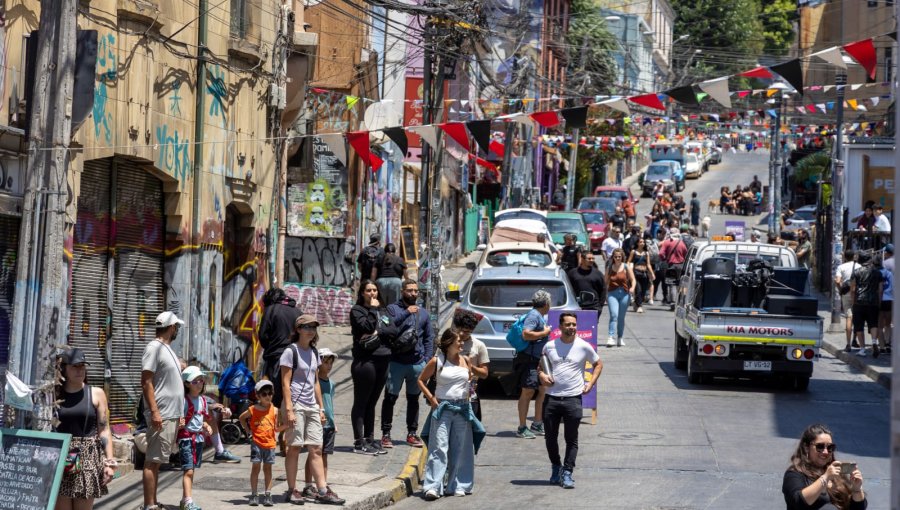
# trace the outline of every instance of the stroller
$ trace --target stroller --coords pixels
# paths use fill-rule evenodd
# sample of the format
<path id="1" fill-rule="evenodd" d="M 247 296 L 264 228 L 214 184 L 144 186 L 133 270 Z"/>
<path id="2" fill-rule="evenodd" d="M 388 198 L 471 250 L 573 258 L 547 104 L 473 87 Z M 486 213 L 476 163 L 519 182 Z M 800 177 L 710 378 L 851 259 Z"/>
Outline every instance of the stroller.
<path id="1" fill-rule="evenodd" d="M 221 424 L 220 431 L 222 442 L 226 444 L 237 444 L 246 439 L 246 434 L 239 422 L 239 416 L 250 407 L 255 385 L 253 374 L 243 361 L 243 352 L 236 347 L 234 359 L 231 365 L 222 372 L 219 384 L 220 400 L 228 399 L 228 406 L 231 411 L 231 417 L 228 421 Z"/>

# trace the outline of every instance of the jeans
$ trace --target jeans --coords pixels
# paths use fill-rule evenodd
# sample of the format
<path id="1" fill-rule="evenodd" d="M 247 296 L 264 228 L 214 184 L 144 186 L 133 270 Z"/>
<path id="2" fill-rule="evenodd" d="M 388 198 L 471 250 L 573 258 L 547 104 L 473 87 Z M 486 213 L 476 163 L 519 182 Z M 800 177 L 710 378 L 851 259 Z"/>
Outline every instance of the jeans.
<path id="1" fill-rule="evenodd" d="M 567 397 L 558 397 L 547 395 L 544 402 L 543 415 L 545 434 L 545 443 L 551 465 L 562 465 L 564 469 L 570 472 L 574 470 L 578 449 L 578 430 L 582 416 L 582 395 Z M 564 437 L 566 445 L 564 463 L 560 458 L 558 442 L 559 429 L 561 421 L 564 426 Z"/>
<path id="2" fill-rule="evenodd" d="M 394 406 L 399 396 L 401 387 L 406 383 L 407 412 L 406 420 L 408 433 L 415 433 L 418 429 L 419 402 L 418 397 L 421 392 L 418 386 L 417 380 L 425 366 L 424 362 L 412 365 L 399 363 L 391 361 L 388 368 L 388 377 L 381 415 L 381 425 L 383 434 L 387 435 L 391 432 Z"/>
<path id="3" fill-rule="evenodd" d="M 389 277 L 384 277 L 376 279 L 376 284 L 379 288 L 381 297 L 380 301 L 383 303 L 388 304 L 396 303 L 400 297 L 401 289 L 401 278 Z"/>
<path id="4" fill-rule="evenodd" d="M 637 307 L 641 307 L 644 301 L 645 294 L 649 293 L 650 289 L 649 271 L 639 272 L 641 271 L 634 271 L 636 283 L 635 301 Z"/>
<path id="5" fill-rule="evenodd" d="M 358 360 L 354 359 L 351 365 L 351 375 L 353 383 L 353 403 L 351 411 L 351 418 L 354 440 L 359 440 L 365 438 L 374 438 L 375 410 L 380 395 L 386 383 L 389 361 L 389 357 L 372 357 L 364 360 Z"/>
<path id="6" fill-rule="evenodd" d="M 610 315 L 608 332 L 610 337 L 622 337 L 624 332 L 625 318 L 629 303 L 630 297 L 628 291 L 622 288 L 618 288 L 609 292 L 607 296 L 607 301 Z"/>
<path id="7" fill-rule="evenodd" d="M 432 418 L 428 447 L 428 454 L 423 485 L 424 491 L 433 490 L 440 494 L 453 494 L 459 490 L 471 494 L 474 484 L 474 442 L 471 423 L 463 413 L 445 409 L 437 419 Z M 463 405 L 464 410 L 468 413 L 468 405 Z M 444 487 L 445 474 L 448 482 Z"/>

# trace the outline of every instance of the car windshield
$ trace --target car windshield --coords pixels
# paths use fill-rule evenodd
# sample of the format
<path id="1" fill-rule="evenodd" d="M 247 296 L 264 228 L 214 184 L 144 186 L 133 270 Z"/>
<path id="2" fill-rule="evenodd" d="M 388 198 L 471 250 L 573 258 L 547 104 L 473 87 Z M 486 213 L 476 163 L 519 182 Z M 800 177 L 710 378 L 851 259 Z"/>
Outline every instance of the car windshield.
<path id="1" fill-rule="evenodd" d="M 564 284 L 558 281 L 549 281 L 537 282 L 533 280 L 488 280 L 473 282 L 470 294 L 470 303 L 475 306 L 506 308 L 531 308 L 531 298 L 537 290 L 546 290 L 551 295 L 551 306 L 556 307 L 565 305 L 567 300 L 566 290 Z"/>
<path id="2" fill-rule="evenodd" d="M 801 211 L 797 211 L 793 214 L 792 218 L 803 219 L 801 220 L 811 221 L 815 219 L 815 211 L 807 210 L 803 210 Z"/>
<path id="3" fill-rule="evenodd" d="M 663 180 L 670 179 L 671 175 L 671 167 L 664 165 L 649 165 L 644 181 Z"/>
<path id="4" fill-rule="evenodd" d="M 552 260 L 549 253 L 540 251 L 524 250 L 508 250 L 504 251 L 498 251 L 492 252 L 487 256 L 486 261 L 488 265 L 496 267 L 514 266 L 519 265 L 539 267 L 545 267 L 551 264 Z"/>
<path id="5" fill-rule="evenodd" d="M 548 218 L 548 226 L 551 233 L 567 232 L 574 233 L 584 232 L 585 228 L 583 223 L 581 220 L 574 218 Z"/>
<path id="6" fill-rule="evenodd" d="M 595 197 L 601 197 L 612 198 L 620 201 L 629 197 L 626 191 L 616 190 L 602 190 L 595 193 Z"/>
<path id="7" fill-rule="evenodd" d="M 771 255 L 747 253 L 740 253 L 735 265 L 744 267 L 753 260 L 757 259 L 761 259 L 769 263 L 774 267 L 778 267 L 782 266 L 782 261 L 780 256 L 776 255 Z M 716 257 L 734 260 L 736 255 L 735 252 L 716 252 Z"/>
<path id="8" fill-rule="evenodd" d="M 606 215 L 602 212 L 586 212 L 582 214 L 585 224 L 603 224 L 607 223 L 606 219 Z"/>
<path id="9" fill-rule="evenodd" d="M 495 222 L 498 222 L 502 220 L 517 219 L 528 219 L 537 220 L 546 223 L 546 218 L 542 215 L 538 213 L 530 211 L 515 211 L 505 212 L 501 211 L 495 215 Z"/>
<path id="10" fill-rule="evenodd" d="M 697 161 L 697 156 L 694 154 L 688 154 L 686 157 L 686 162 L 689 163 L 696 163 Z"/>
<path id="11" fill-rule="evenodd" d="M 589 209 L 604 211 L 611 215 L 615 210 L 618 204 L 616 199 L 605 197 L 582 198 L 576 209 L 582 210 Z"/>

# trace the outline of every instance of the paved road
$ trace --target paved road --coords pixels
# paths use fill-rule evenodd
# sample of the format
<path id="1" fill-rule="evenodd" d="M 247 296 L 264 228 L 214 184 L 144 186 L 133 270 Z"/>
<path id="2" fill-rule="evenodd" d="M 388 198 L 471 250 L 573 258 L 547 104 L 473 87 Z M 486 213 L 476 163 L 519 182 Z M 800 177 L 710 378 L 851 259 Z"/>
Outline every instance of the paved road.
<path id="1" fill-rule="evenodd" d="M 598 423 L 591 426 L 589 418 L 582 422 L 575 491 L 548 485 L 549 465 L 542 440 L 525 440 L 514 437 L 515 401 L 495 395 L 483 401 L 488 436 L 477 460 L 475 494 L 465 498 L 446 498 L 430 504 L 432 508 L 451 509 L 490 508 L 715 509 L 748 510 L 785 508 L 780 490 L 782 476 L 801 431 L 814 421 L 828 424 L 835 433 L 839 459 L 857 461 L 864 475 L 871 509 L 888 508 L 889 472 L 889 392 L 827 354 L 818 362 L 808 393 L 792 393 L 764 383 L 720 380 L 709 386 L 688 385 L 685 372 L 673 369 L 672 313 L 657 306 L 645 308 L 645 315 L 628 314 L 625 348 L 600 348 L 605 367 L 599 386 Z M 705 205 L 723 184 L 748 184 L 754 174 L 765 175 L 765 155 L 735 154 L 698 181 L 688 181 L 686 195 L 695 189 Z M 397 508 L 423 508 L 423 501 L 414 497 L 397 504 Z M 713 215 L 714 225 L 723 225 L 726 217 Z"/>

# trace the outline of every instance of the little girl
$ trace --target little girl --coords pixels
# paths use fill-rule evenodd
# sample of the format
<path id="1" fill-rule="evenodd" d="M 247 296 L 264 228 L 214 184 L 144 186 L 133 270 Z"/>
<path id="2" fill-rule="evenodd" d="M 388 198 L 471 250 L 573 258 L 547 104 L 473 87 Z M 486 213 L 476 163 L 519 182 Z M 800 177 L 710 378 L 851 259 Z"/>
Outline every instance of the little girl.
<path id="1" fill-rule="evenodd" d="M 211 435 L 211 428 L 208 423 L 209 413 L 206 400 L 202 395 L 205 382 L 204 375 L 200 368 L 195 366 L 189 366 L 182 371 L 185 394 L 184 415 L 183 424 L 179 428 L 177 435 L 178 446 L 182 463 L 183 477 L 183 498 L 179 510 L 202 510 L 192 500 L 192 486 L 194 470 L 201 466 L 204 441 L 203 431 Z"/>

